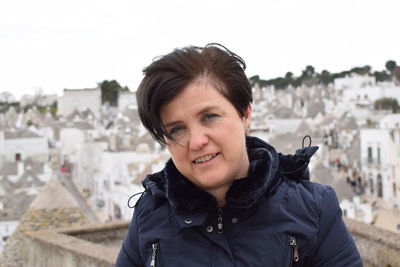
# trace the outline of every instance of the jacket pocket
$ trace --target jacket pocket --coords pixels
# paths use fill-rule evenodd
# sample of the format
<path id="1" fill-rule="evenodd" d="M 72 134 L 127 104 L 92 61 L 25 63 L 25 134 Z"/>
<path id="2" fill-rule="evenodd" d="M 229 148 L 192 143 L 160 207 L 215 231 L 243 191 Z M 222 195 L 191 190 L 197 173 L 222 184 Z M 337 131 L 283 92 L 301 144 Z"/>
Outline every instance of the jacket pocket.
<path id="1" fill-rule="evenodd" d="M 161 262 L 160 253 L 160 247 L 159 242 L 155 242 L 151 244 L 150 251 L 150 257 L 147 265 L 145 266 L 154 267 L 160 267 L 162 266 Z"/>
<path id="2" fill-rule="evenodd" d="M 285 260 L 284 267 L 292 267 L 293 265 L 293 263 L 295 263 L 299 261 L 299 253 L 297 245 L 297 241 L 295 237 L 290 235 L 288 238 L 287 243 L 287 250 Z"/>

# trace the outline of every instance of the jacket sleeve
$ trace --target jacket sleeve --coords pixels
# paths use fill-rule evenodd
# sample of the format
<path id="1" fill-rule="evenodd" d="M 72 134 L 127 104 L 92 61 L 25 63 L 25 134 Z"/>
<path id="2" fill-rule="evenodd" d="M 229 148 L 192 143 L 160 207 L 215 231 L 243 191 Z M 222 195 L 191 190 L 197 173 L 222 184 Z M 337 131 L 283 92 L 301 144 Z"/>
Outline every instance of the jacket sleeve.
<path id="1" fill-rule="evenodd" d="M 355 243 L 347 229 L 342 218 L 342 214 L 337 197 L 334 191 L 330 186 L 324 191 L 321 206 L 320 227 L 318 237 L 318 242 L 311 266 L 325 267 L 332 266 L 339 267 L 343 266 L 350 267 L 356 267 L 363 266 L 359 253 L 355 245 Z"/>
<path id="2" fill-rule="evenodd" d="M 124 240 L 118 256 L 116 262 L 116 267 L 142 267 L 139 251 L 138 238 L 138 228 L 137 219 L 139 211 L 135 208 L 133 216 L 129 226 L 128 232 Z"/>

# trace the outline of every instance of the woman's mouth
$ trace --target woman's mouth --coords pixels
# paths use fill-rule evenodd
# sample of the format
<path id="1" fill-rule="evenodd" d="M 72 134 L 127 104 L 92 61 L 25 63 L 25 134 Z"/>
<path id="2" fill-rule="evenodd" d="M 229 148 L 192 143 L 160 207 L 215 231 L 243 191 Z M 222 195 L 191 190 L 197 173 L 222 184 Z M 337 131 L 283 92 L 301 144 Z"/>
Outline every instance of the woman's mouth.
<path id="1" fill-rule="evenodd" d="M 192 161 L 192 163 L 198 164 L 200 163 L 204 163 L 209 161 L 218 155 L 220 153 L 214 153 L 212 154 L 211 154 L 204 156 Z"/>

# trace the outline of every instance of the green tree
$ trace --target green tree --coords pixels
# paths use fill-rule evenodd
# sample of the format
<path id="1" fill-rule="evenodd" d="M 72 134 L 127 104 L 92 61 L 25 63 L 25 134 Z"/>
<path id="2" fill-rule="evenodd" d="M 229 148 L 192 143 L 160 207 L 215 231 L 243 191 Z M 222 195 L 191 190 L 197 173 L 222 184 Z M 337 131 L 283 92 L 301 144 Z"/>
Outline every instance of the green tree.
<path id="1" fill-rule="evenodd" d="M 117 106 L 118 104 L 118 97 L 119 91 L 123 89 L 122 88 L 120 84 L 115 80 L 107 81 L 109 80 L 104 80 L 100 85 L 102 96 L 102 104 L 107 103 L 111 106 Z"/>
<path id="2" fill-rule="evenodd" d="M 395 69 L 397 65 L 395 61 L 391 60 L 390 60 L 386 62 L 385 66 L 388 71 L 391 72 Z"/>
<path id="3" fill-rule="evenodd" d="M 331 83 L 333 82 L 333 77 L 329 71 L 325 70 L 323 70 L 319 76 L 320 80 L 320 82 L 326 86 Z"/>
<path id="4" fill-rule="evenodd" d="M 389 110 L 389 109 L 393 111 L 393 113 L 395 113 L 400 111 L 400 107 L 397 100 L 393 98 L 383 98 L 376 100 L 374 103 L 374 108 L 377 110 Z"/>
<path id="5" fill-rule="evenodd" d="M 259 75 L 255 75 L 249 78 L 249 79 L 251 86 L 255 86 L 257 83 L 259 86 L 260 80 L 260 79 Z"/>
<path id="6" fill-rule="evenodd" d="M 315 73 L 315 68 L 313 66 L 309 65 L 305 67 L 307 68 L 306 69 L 302 71 L 302 75 L 301 76 L 302 80 L 305 80 L 313 78 Z"/>
<path id="7" fill-rule="evenodd" d="M 390 81 L 390 75 L 385 71 L 375 71 L 373 74 L 375 78 L 375 81 L 378 82 Z"/>
<path id="8" fill-rule="evenodd" d="M 356 73 L 360 75 L 363 75 L 370 74 L 371 67 L 368 65 L 367 65 L 363 67 L 355 67 L 350 70 L 351 73 Z"/>

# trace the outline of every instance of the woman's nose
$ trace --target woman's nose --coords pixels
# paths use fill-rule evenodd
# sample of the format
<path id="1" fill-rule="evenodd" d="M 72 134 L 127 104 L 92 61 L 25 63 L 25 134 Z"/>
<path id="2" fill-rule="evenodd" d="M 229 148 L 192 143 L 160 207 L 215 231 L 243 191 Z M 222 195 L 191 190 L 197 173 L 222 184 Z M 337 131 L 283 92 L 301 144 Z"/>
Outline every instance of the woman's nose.
<path id="1" fill-rule="evenodd" d="M 207 143 L 208 145 L 209 140 L 208 136 L 203 132 L 197 132 L 199 131 L 190 134 L 189 144 L 189 148 L 192 150 L 199 150 L 203 148 Z"/>

